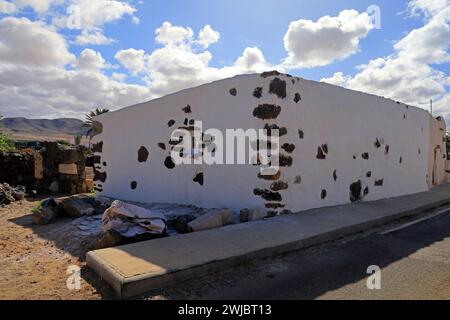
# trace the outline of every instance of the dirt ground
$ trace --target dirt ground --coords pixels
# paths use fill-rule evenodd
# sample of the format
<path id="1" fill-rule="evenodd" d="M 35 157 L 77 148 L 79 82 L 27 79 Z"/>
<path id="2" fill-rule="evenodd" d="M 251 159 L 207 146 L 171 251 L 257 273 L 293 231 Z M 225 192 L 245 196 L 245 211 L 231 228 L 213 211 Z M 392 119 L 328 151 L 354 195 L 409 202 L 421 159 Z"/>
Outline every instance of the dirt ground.
<path id="1" fill-rule="evenodd" d="M 0 208 L 0 271 L 0 299 L 113 299 L 114 295 L 112 291 L 99 277 L 86 267 L 84 259 L 86 252 L 92 244 L 95 235 L 86 234 L 80 227 L 72 223 L 72 219 L 63 218 L 52 224 L 41 226 L 33 225 L 31 217 L 32 208 L 43 198 L 29 198 Z M 81 286 L 79 290 L 69 290 L 66 283 L 68 278 L 67 268 L 72 265 L 81 267 Z"/>

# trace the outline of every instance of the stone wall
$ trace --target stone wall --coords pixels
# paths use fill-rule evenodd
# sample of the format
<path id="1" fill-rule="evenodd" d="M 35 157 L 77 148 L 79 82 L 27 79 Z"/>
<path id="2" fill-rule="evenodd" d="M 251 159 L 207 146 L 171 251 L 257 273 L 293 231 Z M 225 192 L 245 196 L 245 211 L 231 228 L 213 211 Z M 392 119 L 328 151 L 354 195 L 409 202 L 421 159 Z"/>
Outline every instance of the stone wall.
<path id="1" fill-rule="evenodd" d="M 60 145 L 55 142 L 45 142 L 44 147 L 41 151 L 43 162 L 44 171 L 43 183 L 50 191 L 55 192 L 74 194 L 86 192 L 85 175 L 85 163 L 86 159 L 84 153 L 84 147 L 71 147 Z"/>
<path id="2" fill-rule="evenodd" d="M 22 185 L 29 189 L 36 190 L 41 189 L 43 176 L 42 157 L 38 151 L 31 149 L 26 149 L 14 152 L 0 152 L 0 183 L 7 183 L 11 185 Z"/>
<path id="3" fill-rule="evenodd" d="M 84 147 L 71 147 L 60 145 L 55 142 L 45 142 L 44 147 L 39 151 L 32 149 L 23 149 L 13 152 L 6 152 L 0 153 L 0 183 L 7 183 L 14 186 L 19 185 L 25 186 L 27 190 L 35 190 L 39 193 L 45 193 L 49 192 L 73 194 L 87 192 L 86 181 L 85 162 L 86 160 Z"/>

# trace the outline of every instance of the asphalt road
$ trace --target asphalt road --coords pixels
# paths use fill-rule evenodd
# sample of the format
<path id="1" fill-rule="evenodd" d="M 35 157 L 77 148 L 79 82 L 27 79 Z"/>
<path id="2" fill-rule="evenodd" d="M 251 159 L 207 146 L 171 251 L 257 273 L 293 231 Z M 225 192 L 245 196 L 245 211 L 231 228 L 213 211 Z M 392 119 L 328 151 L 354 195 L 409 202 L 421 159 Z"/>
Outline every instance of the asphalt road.
<path id="1" fill-rule="evenodd" d="M 367 235 L 356 236 L 320 246 L 288 254 L 275 258 L 256 261 L 252 264 L 182 283 L 172 287 L 150 293 L 140 298 L 151 299 L 334 299 L 450 299 L 450 211 L 440 215 L 396 231 L 383 234 L 383 230 Z M 367 268 L 372 265 L 380 266 L 380 289 L 368 290 L 367 285 L 368 274 Z"/>

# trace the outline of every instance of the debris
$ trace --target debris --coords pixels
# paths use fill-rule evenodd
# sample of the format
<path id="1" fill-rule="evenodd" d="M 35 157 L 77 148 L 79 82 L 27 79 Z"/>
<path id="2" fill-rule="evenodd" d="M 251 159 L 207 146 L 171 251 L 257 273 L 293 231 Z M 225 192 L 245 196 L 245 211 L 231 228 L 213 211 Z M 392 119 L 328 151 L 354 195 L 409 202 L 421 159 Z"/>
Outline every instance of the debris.
<path id="1" fill-rule="evenodd" d="M 161 213 L 156 211 L 150 210 L 131 204 L 123 202 L 119 200 L 115 200 L 107 210 L 103 214 L 102 220 L 103 230 L 106 232 L 112 230 L 116 231 L 122 236 L 129 238 L 146 233 L 153 234 L 161 234 L 165 232 L 166 228 L 166 217 Z"/>
<path id="2" fill-rule="evenodd" d="M 23 200 L 24 199 L 26 195 L 26 191 L 24 186 L 19 186 L 21 185 L 14 187 L 11 186 L 7 183 L 0 184 L 0 204 L 9 205 L 11 202 Z"/>
<path id="3" fill-rule="evenodd" d="M 223 226 L 224 225 L 234 223 L 235 218 L 233 210 L 228 209 L 222 209 L 218 210 L 215 210 L 204 215 L 188 223 L 189 231 L 198 231 L 210 229 Z"/>
<path id="4" fill-rule="evenodd" d="M 246 222 L 258 220 L 265 218 L 267 215 L 265 211 L 260 209 L 253 209 L 251 210 L 247 208 L 245 208 L 240 210 L 240 222 Z"/>

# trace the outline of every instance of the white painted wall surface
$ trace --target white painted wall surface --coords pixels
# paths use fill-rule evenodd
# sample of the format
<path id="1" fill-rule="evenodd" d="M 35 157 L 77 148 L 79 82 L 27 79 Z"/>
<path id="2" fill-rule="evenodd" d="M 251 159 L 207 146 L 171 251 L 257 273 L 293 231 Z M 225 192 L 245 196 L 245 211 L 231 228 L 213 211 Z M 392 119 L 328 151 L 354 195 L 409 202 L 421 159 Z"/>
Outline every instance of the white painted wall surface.
<path id="1" fill-rule="evenodd" d="M 254 188 L 270 189 L 271 182 L 258 178 L 259 167 L 251 165 L 182 165 L 168 170 L 163 163 L 171 150 L 161 150 L 157 144 L 161 142 L 170 147 L 168 143 L 172 130 L 183 124 L 185 118 L 203 121 L 203 129 L 216 128 L 223 130 L 230 128 L 263 128 L 266 123 L 288 128 L 287 135 L 280 137 L 280 144 L 293 143 L 296 149 L 292 152 L 293 164 L 289 167 L 282 167 L 280 180 L 288 183 L 288 189 L 280 191 L 284 208 L 295 212 L 311 208 L 350 203 L 349 186 L 356 181 L 361 180 L 362 193 L 367 186 L 368 192 L 360 201 L 368 201 L 424 191 L 430 186 L 426 176 L 430 174 L 430 151 L 445 132 L 445 123 L 434 120 L 426 111 L 387 99 L 326 84 L 283 75 L 264 77 L 257 74 L 234 77 L 189 89 L 157 99 L 99 116 L 96 120 L 102 123 L 104 132 L 94 137 L 94 142 L 103 141 L 103 145 L 99 170 L 108 174 L 105 182 L 95 181 L 102 194 L 126 200 L 145 202 L 165 202 L 196 205 L 207 207 L 228 207 L 237 210 L 244 208 L 264 208 L 267 201 L 254 194 Z M 261 120 L 252 115 L 254 108 L 263 103 L 279 105 L 282 109 L 280 115 L 275 120 Z M 283 99 L 268 92 L 270 83 L 276 76 L 286 82 L 287 97 Z M 445 161 L 441 155 L 436 166 L 439 183 L 445 176 Z M 149 151 L 148 161 L 138 163 L 138 149 L 144 145 Z M 329 151 L 325 159 L 317 159 L 317 148 L 326 143 Z M 204 186 L 192 181 L 197 172 L 204 172 Z M 261 99 L 253 97 L 255 87 L 264 87 Z M 182 110 L 189 103 L 193 113 L 187 114 Z M 294 102 L 294 93 L 300 93 L 301 99 L 298 103 Z M 138 182 L 135 190 L 130 189 L 130 181 Z M 172 118 L 177 124 L 169 128 L 167 124 Z M 383 186 L 376 186 L 374 182 L 383 178 Z M 237 96 L 230 95 L 230 88 L 236 88 Z M 377 138 L 382 143 L 378 149 L 374 144 Z M 296 176 L 301 176 L 301 184 L 295 184 Z M 361 158 L 366 151 L 370 155 L 368 160 Z M 299 130 L 303 130 L 304 138 L 299 138 Z M 322 190 L 326 190 L 326 198 L 321 198 Z M 332 177 L 335 169 L 337 180 Z M 386 154 L 386 144 L 390 148 Z"/>

